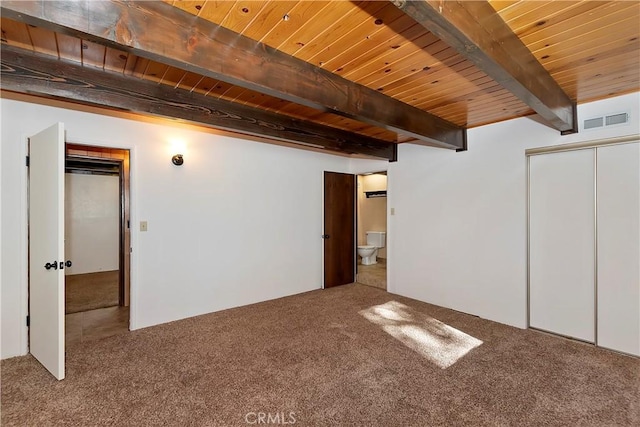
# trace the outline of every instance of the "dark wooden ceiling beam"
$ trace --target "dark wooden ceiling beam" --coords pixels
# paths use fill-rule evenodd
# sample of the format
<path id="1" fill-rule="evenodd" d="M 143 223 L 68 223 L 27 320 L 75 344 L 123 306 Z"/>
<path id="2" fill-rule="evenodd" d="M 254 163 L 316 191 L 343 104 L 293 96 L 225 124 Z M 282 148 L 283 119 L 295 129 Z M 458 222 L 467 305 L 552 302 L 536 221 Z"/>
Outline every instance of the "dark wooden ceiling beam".
<path id="1" fill-rule="evenodd" d="M 550 125 L 563 133 L 576 133 L 578 127 L 575 104 L 488 2 L 484 1 L 398 0 L 389 0 L 406 14 L 448 44 L 544 118 Z"/>
<path id="2" fill-rule="evenodd" d="M 180 119 L 221 129 L 325 149 L 345 154 L 357 154 L 371 156 L 395 161 L 397 157 L 397 145 L 393 143 L 255 108 L 209 97 L 200 94 L 115 73 L 92 68 L 2 44 L 1 51 L 1 73 L 0 88 L 11 91 L 74 101 L 83 104 Z"/>
<path id="3" fill-rule="evenodd" d="M 140 56 L 317 109 L 338 114 L 411 136 L 430 144 L 447 148 L 460 149 L 465 147 L 466 132 L 463 128 L 369 88 L 350 81 L 321 68 L 291 56 L 163 2 L 117 0 L 105 1 L 19 1 L 3 0 L 0 4 L 3 17 L 79 37 L 131 52 Z"/>

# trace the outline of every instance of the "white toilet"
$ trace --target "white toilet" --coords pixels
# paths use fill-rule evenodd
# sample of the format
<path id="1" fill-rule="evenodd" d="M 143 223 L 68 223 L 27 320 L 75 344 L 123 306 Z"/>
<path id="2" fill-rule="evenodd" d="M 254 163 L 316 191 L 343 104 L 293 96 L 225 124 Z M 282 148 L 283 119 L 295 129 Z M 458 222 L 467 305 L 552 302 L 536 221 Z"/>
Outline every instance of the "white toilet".
<path id="1" fill-rule="evenodd" d="M 378 249 L 385 247 L 386 241 L 386 232 L 376 231 L 366 231 L 366 239 L 367 245 L 357 246 L 357 251 L 358 255 L 362 257 L 362 265 L 370 265 L 377 264 L 376 258 Z"/>

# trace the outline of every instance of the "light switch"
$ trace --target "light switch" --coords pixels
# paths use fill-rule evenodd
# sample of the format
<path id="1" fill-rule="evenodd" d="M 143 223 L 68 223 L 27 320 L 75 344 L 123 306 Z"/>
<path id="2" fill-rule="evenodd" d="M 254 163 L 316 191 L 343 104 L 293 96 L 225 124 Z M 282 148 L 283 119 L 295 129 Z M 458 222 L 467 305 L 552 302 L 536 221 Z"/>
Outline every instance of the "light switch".
<path id="1" fill-rule="evenodd" d="M 395 208 L 391 208 L 390 211 L 390 215 L 395 215 Z"/>
<path id="2" fill-rule="evenodd" d="M 147 221 L 141 221 L 140 224 L 140 230 L 141 232 L 145 232 L 147 231 L 148 227 Z"/>

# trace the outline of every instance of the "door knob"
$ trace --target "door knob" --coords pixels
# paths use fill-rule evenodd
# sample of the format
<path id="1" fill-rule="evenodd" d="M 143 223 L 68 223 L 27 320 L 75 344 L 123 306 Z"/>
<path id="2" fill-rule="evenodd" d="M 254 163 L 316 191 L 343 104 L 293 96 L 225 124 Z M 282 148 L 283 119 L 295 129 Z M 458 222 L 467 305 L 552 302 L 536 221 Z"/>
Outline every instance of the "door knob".
<path id="1" fill-rule="evenodd" d="M 323 234 L 321 237 L 324 239 L 329 239 L 330 236 L 327 234 Z"/>
<path id="2" fill-rule="evenodd" d="M 48 270 L 52 269 L 57 270 L 58 266 L 58 265 L 57 261 L 55 261 L 51 263 L 46 263 L 44 267 Z"/>
<path id="3" fill-rule="evenodd" d="M 66 267 L 70 267 L 72 266 L 72 262 L 69 260 L 68 260 L 65 262 L 61 261 L 59 262 L 59 266 L 61 270 L 64 269 L 65 265 Z"/>

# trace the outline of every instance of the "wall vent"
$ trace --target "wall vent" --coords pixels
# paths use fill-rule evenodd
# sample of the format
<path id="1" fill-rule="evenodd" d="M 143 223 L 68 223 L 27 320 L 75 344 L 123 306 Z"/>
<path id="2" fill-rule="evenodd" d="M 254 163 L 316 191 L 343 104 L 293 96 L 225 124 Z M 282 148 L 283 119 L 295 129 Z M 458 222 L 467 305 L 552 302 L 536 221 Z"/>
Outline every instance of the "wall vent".
<path id="1" fill-rule="evenodd" d="M 621 114 L 617 114 L 606 116 L 605 119 L 605 125 L 607 126 L 621 124 L 627 123 L 629 120 L 629 115 L 626 113 L 619 113 Z"/>
<path id="2" fill-rule="evenodd" d="M 605 127 L 611 126 L 622 125 L 629 123 L 630 115 L 626 113 L 620 113 L 597 117 L 584 120 L 583 125 L 583 129 L 587 130 Z"/>
<path id="3" fill-rule="evenodd" d="M 585 120 L 584 123 L 584 128 L 585 130 L 602 127 L 603 125 L 603 117 L 597 117 L 599 118 L 594 118 Z"/>

